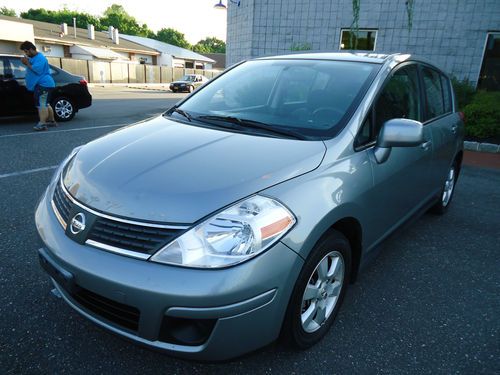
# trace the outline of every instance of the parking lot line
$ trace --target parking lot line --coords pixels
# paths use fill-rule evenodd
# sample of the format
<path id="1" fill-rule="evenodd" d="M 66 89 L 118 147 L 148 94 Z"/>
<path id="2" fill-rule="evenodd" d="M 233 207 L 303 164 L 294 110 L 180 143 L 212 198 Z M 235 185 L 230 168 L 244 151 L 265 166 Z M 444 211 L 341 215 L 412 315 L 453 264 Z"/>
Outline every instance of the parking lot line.
<path id="1" fill-rule="evenodd" d="M 15 137 L 20 136 L 29 136 L 36 135 L 49 134 L 60 133 L 78 131 L 99 129 L 117 127 L 121 127 L 129 124 L 125 123 L 123 124 L 107 125 L 91 127 L 78 128 L 70 129 L 52 130 L 39 132 L 31 132 L 2 135 L 0 135 L 0 139 L 3 138 Z"/>
<path id="2" fill-rule="evenodd" d="M 29 170 L 13 172 L 4 174 L 0 174 L 0 179 L 6 178 L 9 177 L 13 177 L 28 174 L 40 172 L 55 169 L 59 166 L 57 165 L 53 165 L 55 166 L 51 166 L 33 169 Z"/>

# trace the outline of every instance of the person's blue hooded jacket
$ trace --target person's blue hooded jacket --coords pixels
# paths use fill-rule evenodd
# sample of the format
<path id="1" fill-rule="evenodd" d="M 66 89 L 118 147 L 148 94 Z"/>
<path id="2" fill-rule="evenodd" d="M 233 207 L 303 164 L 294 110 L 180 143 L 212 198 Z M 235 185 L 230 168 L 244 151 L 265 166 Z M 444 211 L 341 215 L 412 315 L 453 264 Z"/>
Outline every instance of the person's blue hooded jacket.
<path id="1" fill-rule="evenodd" d="M 29 91 L 33 91 L 36 85 L 37 85 L 49 88 L 55 87 L 55 83 L 50 73 L 49 65 L 46 57 L 42 53 L 38 52 L 37 54 L 29 59 L 31 65 L 31 69 L 29 68 L 26 69 L 26 73 L 25 80 L 26 86 Z"/>

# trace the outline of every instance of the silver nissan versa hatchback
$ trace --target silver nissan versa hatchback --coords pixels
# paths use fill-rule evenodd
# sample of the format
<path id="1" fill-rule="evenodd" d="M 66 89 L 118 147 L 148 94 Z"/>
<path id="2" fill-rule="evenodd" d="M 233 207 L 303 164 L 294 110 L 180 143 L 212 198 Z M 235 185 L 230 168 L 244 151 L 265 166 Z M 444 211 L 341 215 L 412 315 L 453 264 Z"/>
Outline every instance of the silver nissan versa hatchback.
<path id="1" fill-rule="evenodd" d="M 376 253 L 377 245 L 409 219 L 429 209 L 443 214 L 450 204 L 463 156 L 463 121 L 456 108 L 450 79 L 436 67 L 408 55 L 325 54 L 268 57 L 244 62 L 224 72 L 160 116 L 113 132 L 74 150 L 60 165 L 36 210 L 36 226 L 45 246 L 38 251 L 41 264 L 66 302 L 78 312 L 100 326 L 133 341 L 183 357 L 210 360 L 224 360 L 257 349 L 281 337 L 298 348 L 309 348 L 327 333 L 339 310 L 348 285 Z"/>

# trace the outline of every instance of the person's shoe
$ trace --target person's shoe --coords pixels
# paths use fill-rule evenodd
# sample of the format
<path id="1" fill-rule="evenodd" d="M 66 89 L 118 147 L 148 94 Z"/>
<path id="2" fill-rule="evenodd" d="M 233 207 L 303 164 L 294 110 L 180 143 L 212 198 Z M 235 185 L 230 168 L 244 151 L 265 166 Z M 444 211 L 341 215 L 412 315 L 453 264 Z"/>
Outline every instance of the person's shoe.
<path id="1" fill-rule="evenodd" d="M 39 123 L 32 128 L 36 131 L 41 131 L 48 130 L 47 126 L 46 125 L 42 123 Z"/>
<path id="2" fill-rule="evenodd" d="M 58 123 L 54 121 L 47 121 L 46 124 L 48 127 L 57 127 L 58 125 Z"/>

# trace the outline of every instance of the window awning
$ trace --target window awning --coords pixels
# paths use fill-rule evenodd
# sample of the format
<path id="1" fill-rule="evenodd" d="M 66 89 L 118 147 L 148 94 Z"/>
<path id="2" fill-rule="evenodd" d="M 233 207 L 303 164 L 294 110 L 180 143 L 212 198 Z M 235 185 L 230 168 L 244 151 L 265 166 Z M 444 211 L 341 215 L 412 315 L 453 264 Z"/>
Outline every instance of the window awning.
<path id="1" fill-rule="evenodd" d="M 118 60 L 116 59 L 127 60 L 129 59 L 109 49 L 104 48 L 92 47 L 80 45 L 75 45 L 70 48 L 70 52 L 73 54 L 82 54 L 91 55 L 99 59 Z"/>

